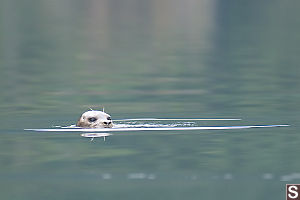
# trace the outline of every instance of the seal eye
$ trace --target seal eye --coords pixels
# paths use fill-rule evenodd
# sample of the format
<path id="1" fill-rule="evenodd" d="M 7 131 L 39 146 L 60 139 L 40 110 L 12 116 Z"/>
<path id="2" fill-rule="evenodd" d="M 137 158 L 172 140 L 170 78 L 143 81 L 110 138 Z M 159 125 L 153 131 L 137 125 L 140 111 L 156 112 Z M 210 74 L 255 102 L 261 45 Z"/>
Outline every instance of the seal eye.
<path id="1" fill-rule="evenodd" d="M 107 117 L 107 120 L 111 120 L 111 117 Z"/>
<path id="2" fill-rule="evenodd" d="M 89 122 L 93 122 L 97 121 L 97 118 L 93 117 L 89 118 L 88 119 Z"/>

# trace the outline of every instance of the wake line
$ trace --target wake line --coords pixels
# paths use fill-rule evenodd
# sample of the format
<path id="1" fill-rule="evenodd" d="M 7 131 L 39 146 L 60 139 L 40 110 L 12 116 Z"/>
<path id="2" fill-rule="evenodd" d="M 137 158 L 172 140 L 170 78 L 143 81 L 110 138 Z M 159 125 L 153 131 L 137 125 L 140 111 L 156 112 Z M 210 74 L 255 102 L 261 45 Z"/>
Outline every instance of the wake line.
<path id="1" fill-rule="evenodd" d="M 131 119 L 127 119 L 113 120 L 114 122 L 129 121 L 231 121 L 242 120 L 240 119 L 224 118 L 199 118 L 193 119 L 179 118 L 175 119 L 177 118 L 140 118 L 134 119 L 135 118 Z"/>
<path id="2" fill-rule="evenodd" d="M 216 126 L 196 127 L 166 127 L 138 128 L 75 128 L 77 129 L 72 128 L 68 129 L 69 128 L 57 129 L 23 129 L 26 131 L 47 132 L 118 132 L 139 131 L 167 131 L 188 130 L 228 130 L 239 129 L 260 128 L 283 127 L 287 127 L 291 125 L 251 125 L 249 126 Z"/>

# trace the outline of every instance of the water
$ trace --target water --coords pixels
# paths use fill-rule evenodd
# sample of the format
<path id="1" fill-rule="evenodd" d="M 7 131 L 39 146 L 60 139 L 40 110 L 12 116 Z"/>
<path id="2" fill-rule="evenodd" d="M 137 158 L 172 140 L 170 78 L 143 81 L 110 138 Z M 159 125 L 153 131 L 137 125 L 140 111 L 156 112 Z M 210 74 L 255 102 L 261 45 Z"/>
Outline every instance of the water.
<path id="1" fill-rule="evenodd" d="M 121 1 L 96 0 L 82 1 L 32 1 L 0 0 L 0 122 L 0 199 L 121 199 L 285 199 L 285 183 L 300 183 L 299 132 L 300 103 L 299 41 L 300 21 L 298 0 L 264 2 L 255 0 L 250 2 L 209 0 L 193 1 L 150 0 L 146 1 L 129 0 Z M 292 124 L 290 127 L 238 130 L 197 130 L 180 134 L 168 134 L 160 132 L 144 132 L 113 135 L 104 142 L 100 139 L 92 142 L 76 133 L 39 133 L 22 131 L 27 128 L 49 128 L 56 125 L 65 126 L 76 123 L 81 113 L 91 108 L 102 110 L 103 105 L 113 119 L 130 118 L 240 118 L 244 121 L 200 122 L 202 126 L 216 125 L 220 126 L 233 125 Z"/>

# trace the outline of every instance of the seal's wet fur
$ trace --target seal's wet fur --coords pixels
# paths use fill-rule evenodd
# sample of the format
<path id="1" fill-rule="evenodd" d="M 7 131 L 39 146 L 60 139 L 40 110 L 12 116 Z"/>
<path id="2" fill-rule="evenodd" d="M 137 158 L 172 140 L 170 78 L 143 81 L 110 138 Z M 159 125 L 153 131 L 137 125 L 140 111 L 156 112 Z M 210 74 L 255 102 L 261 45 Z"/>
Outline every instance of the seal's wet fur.
<path id="1" fill-rule="evenodd" d="M 88 128 L 112 128 L 113 126 L 112 120 L 110 115 L 104 112 L 100 111 L 96 111 L 92 110 L 93 111 L 88 111 L 82 114 L 77 123 L 78 128 L 79 127 Z"/>

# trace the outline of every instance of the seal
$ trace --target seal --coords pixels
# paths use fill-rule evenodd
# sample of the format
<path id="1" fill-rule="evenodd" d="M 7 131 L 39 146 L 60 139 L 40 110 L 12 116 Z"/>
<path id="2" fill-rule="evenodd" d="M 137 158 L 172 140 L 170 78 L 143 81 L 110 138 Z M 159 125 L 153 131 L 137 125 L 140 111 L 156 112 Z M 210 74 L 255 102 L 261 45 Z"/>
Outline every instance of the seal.
<path id="1" fill-rule="evenodd" d="M 113 126 L 112 120 L 110 115 L 102 111 L 91 110 L 93 111 L 88 111 L 83 113 L 79 119 L 76 125 L 76 126 L 86 128 L 112 128 Z"/>

